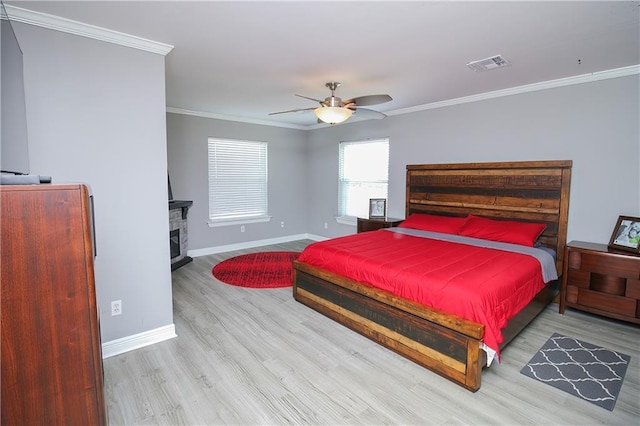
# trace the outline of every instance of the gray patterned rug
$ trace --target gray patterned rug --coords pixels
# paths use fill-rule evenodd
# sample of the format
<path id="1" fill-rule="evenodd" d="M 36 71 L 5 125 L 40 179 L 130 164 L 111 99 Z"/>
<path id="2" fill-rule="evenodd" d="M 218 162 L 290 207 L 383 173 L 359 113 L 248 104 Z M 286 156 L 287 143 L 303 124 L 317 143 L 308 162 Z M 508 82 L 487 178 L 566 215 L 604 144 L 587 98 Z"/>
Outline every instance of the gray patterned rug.
<path id="1" fill-rule="evenodd" d="M 555 333 L 550 338 L 521 371 L 525 375 L 555 387 L 611 411 L 613 410 L 630 360 L 630 356 Z"/>

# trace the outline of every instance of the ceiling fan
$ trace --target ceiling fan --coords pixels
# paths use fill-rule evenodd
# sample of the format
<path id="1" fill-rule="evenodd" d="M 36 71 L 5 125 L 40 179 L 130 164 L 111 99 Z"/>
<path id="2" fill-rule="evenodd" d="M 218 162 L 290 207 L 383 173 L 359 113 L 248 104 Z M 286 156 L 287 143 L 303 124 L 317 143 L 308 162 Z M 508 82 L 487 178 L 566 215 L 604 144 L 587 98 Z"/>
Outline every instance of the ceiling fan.
<path id="1" fill-rule="evenodd" d="M 318 102 L 321 107 L 315 107 L 296 109 L 271 113 L 269 115 L 279 114 L 312 110 L 318 118 L 318 122 L 324 122 L 332 125 L 344 122 L 356 111 L 365 111 L 373 118 L 386 118 L 385 114 L 371 109 L 361 108 L 363 106 L 375 105 L 393 100 L 390 95 L 384 94 L 361 96 L 343 101 L 340 97 L 335 96 L 335 91 L 342 84 L 338 82 L 327 82 L 326 85 L 331 91 L 331 96 L 321 100 L 316 99 L 296 94 L 296 96 Z"/>

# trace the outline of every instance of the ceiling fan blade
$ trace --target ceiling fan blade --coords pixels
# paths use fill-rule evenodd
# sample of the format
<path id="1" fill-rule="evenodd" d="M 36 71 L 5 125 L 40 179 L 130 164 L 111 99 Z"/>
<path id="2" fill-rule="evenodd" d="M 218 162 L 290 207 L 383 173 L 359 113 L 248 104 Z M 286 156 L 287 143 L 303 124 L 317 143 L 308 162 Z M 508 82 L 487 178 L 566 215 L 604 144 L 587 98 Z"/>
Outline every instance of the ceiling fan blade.
<path id="1" fill-rule="evenodd" d="M 305 96 L 297 94 L 295 96 L 303 98 L 317 102 L 321 104 L 325 101 L 321 100 L 320 100 Z"/>
<path id="2" fill-rule="evenodd" d="M 350 104 L 354 104 L 354 103 L 358 106 L 365 106 L 374 105 L 387 102 L 392 100 L 392 97 L 387 94 L 380 94 L 376 95 L 372 95 L 362 96 L 343 101 L 343 104 L 347 105 Z"/>
<path id="3" fill-rule="evenodd" d="M 288 113 L 305 111 L 312 110 L 316 109 L 316 107 L 312 107 L 310 108 L 302 108 L 284 111 L 270 113 L 267 115 L 274 115 Z"/>
<path id="4" fill-rule="evenodd" d="M 382 119 L 387 117 L 387 115 L 381 112 L 375 110 L 364 108 L 354 108 L 354 113 L 353 115 L 360 118 L 375 119 Z"/>

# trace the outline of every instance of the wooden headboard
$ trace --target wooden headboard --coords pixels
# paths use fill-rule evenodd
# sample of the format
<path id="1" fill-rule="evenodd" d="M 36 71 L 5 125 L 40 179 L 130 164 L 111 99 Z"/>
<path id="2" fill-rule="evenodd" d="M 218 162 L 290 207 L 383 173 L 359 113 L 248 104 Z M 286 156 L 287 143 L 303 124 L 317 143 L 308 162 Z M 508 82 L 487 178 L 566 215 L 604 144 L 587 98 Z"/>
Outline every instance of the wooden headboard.
<path id="1" fill-rule="evenodd" d="M 572 160 L 564 161 L 543 161 L 407 165 L 406 198 L 406 218 L 412 213 L 425 213 L 455 216 L 465 216 L 469 214 L 491 218 L 545 223 L 547 226 L 540 239 L 541 244 L 555 249 L 557 256 L 556 266 L 559 276 L 562 272 L 567 232 L 570 184 Z"/>

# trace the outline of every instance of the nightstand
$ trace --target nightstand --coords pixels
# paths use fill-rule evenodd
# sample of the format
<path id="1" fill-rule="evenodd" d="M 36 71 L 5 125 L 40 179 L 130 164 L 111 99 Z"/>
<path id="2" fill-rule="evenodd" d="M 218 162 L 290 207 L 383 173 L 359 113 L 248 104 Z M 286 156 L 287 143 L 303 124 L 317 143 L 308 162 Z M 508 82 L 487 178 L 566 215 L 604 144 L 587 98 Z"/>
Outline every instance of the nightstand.
<path id="1" fill-rule="evenodd" d="M 577 241 L 571 241 L 565 248 L 565 262 L 562 277 L 562 283 L 559 313 L 564 314 L 565 306 L 633 323 L 640 324 L 640 256 L 629 253 L 616 252 L 608 251 L 607 245 Z"/>
<path id="2" fill-rule="evenodd" d="M 382 228 L 389 228 L 398 226 L 404 219 L 392 218 L 375 218 L 369 219 L 357 217 L 357 231 L 358 233 L 378 230 Z"/>

